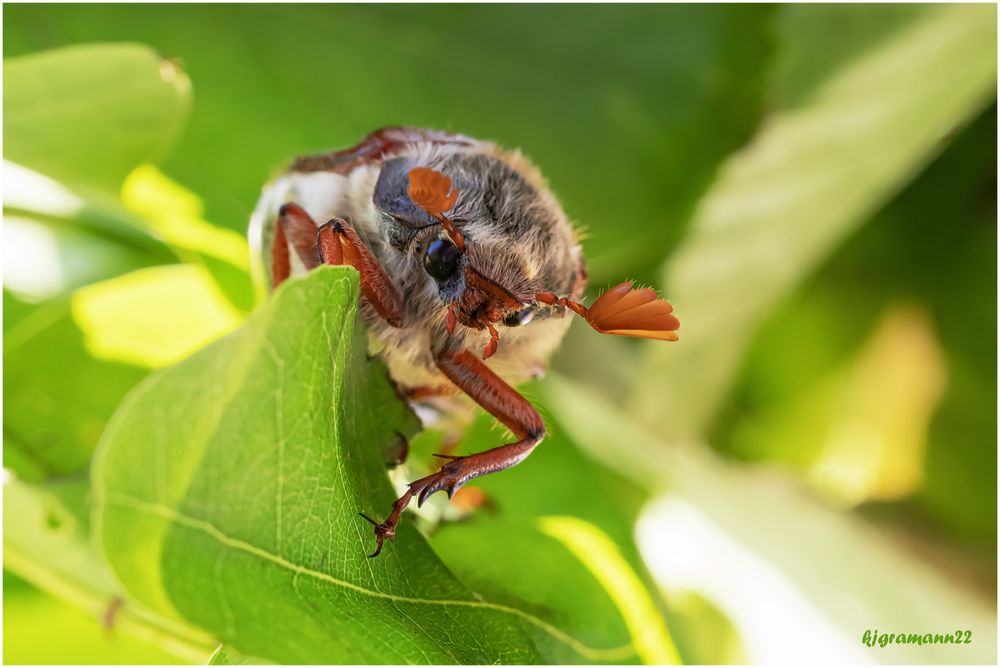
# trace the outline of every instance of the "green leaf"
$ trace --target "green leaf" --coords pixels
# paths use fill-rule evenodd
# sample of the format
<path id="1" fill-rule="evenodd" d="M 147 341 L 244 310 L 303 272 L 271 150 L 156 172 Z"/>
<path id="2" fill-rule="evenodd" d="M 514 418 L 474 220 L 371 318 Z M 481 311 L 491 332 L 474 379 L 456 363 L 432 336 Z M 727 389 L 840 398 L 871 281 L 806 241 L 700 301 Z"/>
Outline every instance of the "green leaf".
<path id="1" fill-rule="evenodd" d="M 531 522 L 481 518 L 469 522 L 444 524 L 433 536 L 432 543 L 450 569 L 475 591 L 492 600 L 548 614 L 559 628 L 572 629 L 576 637 L 585 637 L 589 644 L 616 649 L 604 653 L 603 661 L 618 663 L 638 661 L 647 664 L 678 664 L 680 659 L 657 605 L 646 586 L 611 538 L 595 526 L 576 517 L 550 516 Z M 564 652 L 556 658 L 559 663 L 575 660 L 572 652 Z"/>
<path id="2" fill-rule="evenodd" d="M 731 382 L 745 346 L 758 323 L 778 301 L 940 150 L 949 133 L 984 107 L 994 94 L 996 78 L 996 8 L 991 6 L 951 5 L 912 8 L 912 20 L 891 22 L 899 28 L 847 54 L 837 68 L 823 66 L 820 81 L 804 96 L 792 97 L 793 104 L 773 110 L 752 143 L 727 161 L 718 180 L 696 209 L 691 233 L 667 264 L 663 283 L 683 323 L 678 345 L 649 344 L 644 371 L 629 400 L 636 414 L 669 439 L 698 437 Z M 799 32 L 784 31 L 786 60 L 812 51 L 810 37 L 815 30 L 829 30 L 824 11 L 805 6 L 788 8 L 789 14 L 809 19 L 811 30 L 801 31 L 803 21 L 791 23 Z"/>
<path id="3" fill-rule="evenodd" d="M 365 339 L 356 325 L 357 275 L 351 269 L 323 267 L 304 278 L 288 282 L 241 329 L 173 367 L 157 372 L 126 399 L 106 433 L 93 467 L 99 535 L 109 562 L 132 596 L 163 615 L 182 618 L 205 629 L 240 654 L 281 662 L 535 662 L 546 660 L 594 661 L 621 654 L 621 649 L 588 646 L 551 621 L 548 614 L 490 600 L 474 594 L 444 566 L 408 520 L 378 560 L 365 557 L 373 542 L 370 527 L 356 513 L 386 510 L 395 497 L 384 472 L 384 449 L 402 433 L 414 432 L 416 420 L 397 397 L 379 360 L 366 360 Z"/>
<path id="4" fill-rule="evenodd" d="M 132 44 L 94 44 L 68 47 L 39 54 L 4 60 L 4 158 L 50 176 L 74 189 L 92 190 L 116 195 L 127 174 L 137 165 L 162 158 L 181 130 L 189 106 L 190 84 L 185 74 L 174 64 L 161 58 L 148 47 Z"/>
<path id="5" fill-rule="evenodd" d="M 547 431 L 543 444 L 533 452 L 527 465 L 514 467 L 499 475 L 485 476 L 476 480 L 475 486 L 486 494 L 496 505 L 496 509 L 505 516 L 536 520 L 544 517 L 568 515 L 585 520 L 610 535 L 625 552 L 631 551 L 633 525 L 647 497 L 646 491 L 583 455 L 569 438 L 560 424 L 547 416 L 546 406 L 534 400 L 543 381 L 528 384 L 518 389 L 524 396 L 532 398 L 546 418 Z M 502 441 L 491 416 L 483 414 L 462 435 L 461 454 L 492 447 Z M 411 451 L 441 452 L 439 444 L 422 442 L 431 431 L 421 434 L 411 445 Z M 631 560 L 638 569 L 642 566 L 637 552 Z"/>

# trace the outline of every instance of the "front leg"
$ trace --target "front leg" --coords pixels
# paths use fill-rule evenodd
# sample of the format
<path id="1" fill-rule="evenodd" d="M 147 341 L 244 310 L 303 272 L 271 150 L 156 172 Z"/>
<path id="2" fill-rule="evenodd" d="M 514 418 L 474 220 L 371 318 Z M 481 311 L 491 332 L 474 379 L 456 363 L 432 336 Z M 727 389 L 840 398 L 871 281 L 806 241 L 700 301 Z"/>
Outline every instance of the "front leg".
<path id="1" fill-rule="evenodd" d="M 360 292 L 381 317 L 394 327 L 403 327 L 402 304 L 399 294 L 386 273 L 362 239 L 348 222 L 339 218 L 332 219 L 317 230 L 316 224 L 306 211 L 294 204 L 288 203 L 280 208 L 273 249 L 273 282 L 275 287 L 288 277 L 290 266 L 288 255 L 288 242 L 293 247 L 307 269 L 312 269 L 320 264 L 353 266 L 360 274 Z"/>
<path id="2" fill-rule="evenodd" d="M 430 495 L 443 489 L 451 496 L 468 481 L 480 476 L 509 468 L 519 463 L 528 456 L 544 437 L 545 427 L 540 415 L 533 406 L 469 351 L 441 353 L 436 359 L 437 366 L 447 378 L 515 434 L 516 442 L 464 457 L 447 457 L 449 461 L 435 473 L 410 483 L 407 492 L 395 502 L 390 515 L 385 522 L 378 523 L 362 514 L 365 519 L 374 524 L 377 547 L 372 557 L 380 553 L 384 540 L 393 538 L 400 517 L 413 496 L 417 496 L 419 506 Z"/>

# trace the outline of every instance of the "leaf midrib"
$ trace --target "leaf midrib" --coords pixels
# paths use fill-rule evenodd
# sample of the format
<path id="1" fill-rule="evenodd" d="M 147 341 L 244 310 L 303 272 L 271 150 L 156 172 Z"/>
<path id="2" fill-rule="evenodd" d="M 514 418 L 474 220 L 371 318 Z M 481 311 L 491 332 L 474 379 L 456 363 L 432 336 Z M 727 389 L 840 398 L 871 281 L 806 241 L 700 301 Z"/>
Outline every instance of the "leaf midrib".
<path id="1" fill-rule="evenodd" d="M 632 643 L 612 648 L 592 648 L 558 628 L 521 609 L 500 604 L 483 601 L 451 599 L 430 599 L 404 596 L 373 590 L 293 562 L 282 556 L 268 551 L 244 540 L 232 537 L 208 522 L 185 514 L 172 507 L 150 502 L 128 494 L 108 491 L 102 501 L 106 504 L 115 505 L 139 512 L 154 515 L 180 525 L 206 534 L 225 546 L 268 561 L 294 573 L 311 577 L 333 585 L 369 596 L 404 603 L 427 605 L 454 606 L 492 610 L 517 616 L 539 628 L 581 656 L 592 661 L 608 661 L 617 662 L 635 656 L 635 651 Z"/>

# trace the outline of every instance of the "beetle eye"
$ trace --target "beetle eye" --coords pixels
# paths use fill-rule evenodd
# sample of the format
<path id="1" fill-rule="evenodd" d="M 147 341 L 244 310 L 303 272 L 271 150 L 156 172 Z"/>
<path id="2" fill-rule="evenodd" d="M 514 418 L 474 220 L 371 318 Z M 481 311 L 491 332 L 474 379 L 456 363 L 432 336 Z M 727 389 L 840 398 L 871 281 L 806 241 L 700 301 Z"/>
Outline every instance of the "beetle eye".
<path id="1" fill-rule="evenodd" d="M 503 321 L 504 325 L 508 327 L 516 327 L 528 324 L 532 319 L 534 315 L 534 309 L 530 307 L 527 307 L 521 310 L 511 313 L 506 316 Z"/>
<path id="2" fill-rule="evenodd" d="M 461 251 L 450 241 L 443 239 L 436 239 L 428 246 L 424 261 L 425 271 L 438 282 L 444 282 L 454 276 L 458 269 L 461 256 Z"/>

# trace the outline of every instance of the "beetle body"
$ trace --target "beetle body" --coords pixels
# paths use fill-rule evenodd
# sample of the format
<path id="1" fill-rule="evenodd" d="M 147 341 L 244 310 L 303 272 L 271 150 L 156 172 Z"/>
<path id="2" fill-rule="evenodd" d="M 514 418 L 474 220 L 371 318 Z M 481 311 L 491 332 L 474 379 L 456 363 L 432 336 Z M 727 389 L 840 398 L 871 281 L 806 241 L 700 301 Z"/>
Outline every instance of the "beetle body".
<path id="1" fill-rule="evenodd" d="M 406 388 L 442 386 L 449 383 L 434 363 L 435 354 L 445 349 L 483 349 L 491 339 L 488 330 L 462 327 L 448 335 L 445 310 L 442 305 L 465 289 L 462 273 L 441 285 L 426 272 L 424 262 L 429 244 L 446 237 L 437 222 L 408 202 L 406 172 L 419 164 L 448 173 L 461 194 L 452 215 L 469 241 L 467 261 L 496 283 L 521 296 L 544 290 L 579 296 L 584 287 L 582 254 L 577 234 L 538 170 L 518 152 L 506 151 L 489 142 L 468 139 L 463 143 L 406 142 L 375 159 L 359 161 L 342 170 L 300 171 L 293 169 L 266 185 L 252 217 L 251 236 L 261 253 L 268 275 L 277 214 L 283 203 L 296 202 L 318 223 L 340 216 L 353 226 L 403 295 L 403 327 L 392 327 L 363 300 L 360 311 L 369 332 L 371 350 L 383 356 L 394 381 Z M 571 322 L 562 309 L 535 307 L 530 324 L 512 327 L 498 323 L 503 344 L 486 363 L 512 386 L 541 375 Z M 293 256 L 294 274 L 306 271 L 301 261 Z M 307 157 L 296 164 L 310 164 Z"/>

